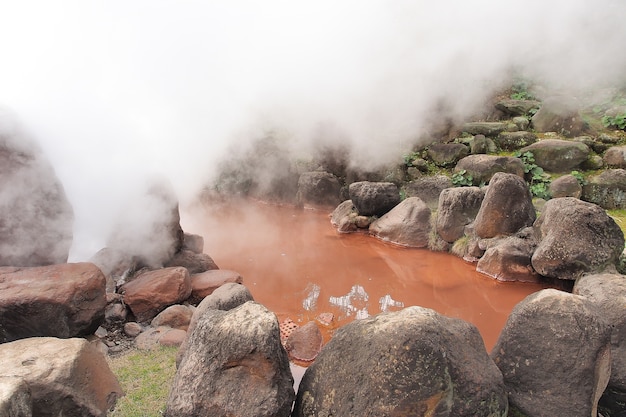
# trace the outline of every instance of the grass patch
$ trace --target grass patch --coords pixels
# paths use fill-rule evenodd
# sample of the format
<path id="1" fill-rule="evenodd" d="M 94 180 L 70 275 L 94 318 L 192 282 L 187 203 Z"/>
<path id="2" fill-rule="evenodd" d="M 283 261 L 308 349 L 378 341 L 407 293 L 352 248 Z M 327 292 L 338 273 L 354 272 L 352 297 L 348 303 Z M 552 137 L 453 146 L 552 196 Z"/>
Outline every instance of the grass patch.
<path id="1" fill-rule="evenodd" d="M 114 411 L 107 415 L 113 417 L 159 417 L 163 415 L 168 395 L 176 370 L 175 363 L 177 348 L 173 347 L 162 347 L 149 351 L 141 351 L 135 350 L 118 357 L 109 358 L 109 364 L 113 372 L 117 377 L 126 396 L 119 399 Z"/>
<path id="2" fill-rule="evenodd" d="M 613 218 L 617 225 L 621 228 L 622 232 L 626 235 L 626 209 L 620 209 L 618 210 L 607 210 L 607 213 Z"/>

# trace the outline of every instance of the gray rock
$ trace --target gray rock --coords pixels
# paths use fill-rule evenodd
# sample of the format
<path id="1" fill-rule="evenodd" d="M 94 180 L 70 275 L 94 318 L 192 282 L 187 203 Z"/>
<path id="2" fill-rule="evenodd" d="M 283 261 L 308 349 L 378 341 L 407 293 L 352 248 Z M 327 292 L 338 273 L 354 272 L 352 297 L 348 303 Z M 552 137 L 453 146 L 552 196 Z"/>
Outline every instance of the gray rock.
<path id="1" fill-rule="evenodd" d="M 530 120 L 526 117 L 520 116 L 512 118 L 512 122 L 518 127 L 519 130 L 527 130 L 530 124 Z"/>
<path id="2" fill-rule="evenodd" d="M 204 247 L 204 239 L 202 236 L 194 234 L 184 233 L 184 240 L 182 250 L 189 250 L 197 254 L 203 253 Z"/>
<path id="3" fill-rule="evenodd" d="M 420 307 L 410 307 L 397 312 L 381 314 L 351 323 L 338 329 L 331 340 L 322 350 L 315 361 L 306 371 L 300 385 L 293 413 L 293 417 L 316 416 L 426 416 L 430 415 L 463 417 L 480 415 L 505 416 L 507 411 L 507 401 L 500 373 L 489 358 L 477 329 L 469 323 L 440 315 L 432 310 Z"/>
<path id="4" fill-rule="evenodd" d="M 626 170 L 622 169 L 609 169 L 598 174 L 587 178 L 587 184 L 583 186 L 583 189 L 581 198 L 586 201 L 596 204 L 605 209 L 622 209 L 626 208 Z"/>
<path id="5" fill-rule="evenodd" d="M 368 216 L 381 216 L 397 205 L 400 201 L 400 196 L 398 188 L 395 184 L 388 182 L 376 182 L 363 181 L 353 183 L 349 185 L 349 192 L 350 198 L 359 215 Z"/>
<path id="6" fill-rule="evenodd" d="M 459 160 L 469 154 L 469 150 L 466 145 L 459 143 L 434 143 L 429 146 L 427 152 L 429 158 L 438 166 L 447 167 L 455 164 Z"/>
<path id="7" fill-rule="evenodd" d="M 295 395 L 288 357 L 280 342 L 279 324 L 275 315 L 260 304 L 250 301 L 230 311 L 208 310 L 198 319 L 198 323 L 189 338 L 187 349 L 178 368 L 170 392 L 165 413 L 166 417 L 193 417 L 203 415 L 219 417 L 237 416 L 246 417 L 289 417 Z"/>
<path id="8" fill-rule="evenodd" d="M 603 157 L 603 160 L 606 165 L 611 168 L 626 168 L 626 146 L 614 146 L 607 149 Z"/>
<path id="9" fill-rule="evenodd" d="M 539 276 L 532 267 L 531 260 L 532 255 L 536 247 L 537 243 L 532 234 L 532 229 L 529 228 L 531 233 L 520 233 L 516 236 L 510 236 L 502 239 L 498 239 L 488 247 L 483 255 L 479 260 L 476 266 L 477 271 L 501 281 L 539 282 Z"/>
<path id="10" fill-rule="evenodd" d="M 599 320 L 594 305 L 583 297 L 552 289 L 547 289 L 528 296 L 514 308 L 507 321 L 491 354 L 495 362 L 502 372 L 512 413 L 536 417 L 575 416 L 596 416 L 598 401 L 608 382 L 610 373 L 610 328 Z"/>
<path id="11" fill-rule="evenodd" d="M 535 270 L 540 274 L 548 277 L 569 280 L 574 280 L 583 274 L 601 272 L 607 268 L 615 266 L 624 247 L 624 236 L 620 228 L 610 216 L 599 206 L 570 197 L 564 197 L 547 201 L 541 214 L 534 225 L 536 235 L 540 241 L 532 257 L 532 264 Z"/>
<path id="12" fill-rule="evenodd" d="M 426 176 L 415 180 L 407 184 L 404 188 L 407 197 L 419 197 L 431 210 L 435 210 L 438 206 L 440 195 L 442 191 L 453 186 L 451 179 L 444 175 L 435 175 L 431 176 Z"/>
<path id="13" fill-rule="evenodd" d="M 11 266 L 30 267 L 66 263 L 73 238 L 73 211 L 64 190 L 51 165 L 43 153 L 21 130 L 17 125 L 12 126 L 1 126 L 0 137 L 0 220 L 0 266 Z M 3 118 L 2 123 L 10 122 Z"/>
<path id="14" fill-rule="evenodd" d="M 519 158 L 493 155 L 470 155 L 460 160 L 453 171 L 457 172 L 464 171 L 473 177 L 473 184 L 478 185 L 482 183 L 489 183 L 493 175 L 498 172 L 504 172 L 517 175 L 522 178 L 524 177 L 524 166 L 522 162 Z"/>
<path id="15" fill-rule="evenodd" d="M 341 185 L 336 176 L 331 173 L 320 171 L 302 173 L 299 178 L 298 183 L 297 199 L 300 204 L 311 204 L 325 206 L 335 206 L 341 202 L 340 195 Z"/>
<path id="16" fill-rule="evenodd" d="M 30 388 L 33 416 L 64 416 L 103 417 L 123 394 L 117 379 L 109 367 L 105 357 L 94 344 L 79 338 L 61 339 L 46 337 L 40 337 L 20 340 L 0 345 L 0 355 L 3 365 L 0 370 L 0 378 L 8 376 L 21 378 Z"/>
<path id="17" fill-rule="evenodd" d="M 475 218 L 481 206 L 485 193 L 480 187 L 459 187 L 457 188 L 448 188 L 442 191 L 439 200 L 437 212 L 436 231 L 447 242 L 452 243 L 464 235 L 465 226 L 471 223 Z"/>
<path id="18" fill-rule="evenodd" d="M 430 221 L 431 211 L 422 200 L 416 197 L 410 197 L 404 200 L 390 211 L 372 223 L 369 228 L 370 233 L 376 237 L 383 240 L 400 245 L 410 247 L 427 247 L 431 228 Z"/>
<path id="19" fill-rule="evenodd" d="M 590 150 L 588 146 L 583 143 L 572 141 L 556 139 L 545 139 L 520 149 L 520 153 L 528 152 L 532 152 L 536 164 L 547 171 L 557 173 L 564 172 L 568 172 L 581 166 L 581 164 L 587 160 L 590 154 Z"/>
<path id="20" fill-rule="evenodd" d="M 472 138 L 470 145 L 470 150 L 471 154 L 481 154 L 496 153 L 497 149 L 495 142 L 490 138 L 488 138 L 483 135 L 477 135 Z"/>
<path id="21" fill-rule="evenodd" d="M 551 182 L 549 186 L 549 193 L 552 198 L 569 197 L 580 198 L 582 194 L 582 187 L 578 181 L 578 179 L 572 175 L 565 175 L 558 178 Z"/>
<path id="22" fill-rule="evenodd" d="M 532 225 L 535 220 L 536 215 L 529 189 L 523 179 L 516 175 L 499 172 L 493 175 L 474 223 L 474 229 L 477 236 L 481 238 L 490 238 L 501 235 L 511 235 L 528 226 Z"/>
<path id="23" fill-rule="evenodd" d="M 529 115 L 531 111 L 539 109 L 541 106 L 541 102 L 534 100 L 524 100 L 506 99 L 502 100 L 495 104 L 495 107 L 499 110 L 510 116 L 524 116 Z"/>
<path id="24" fill-rule="evenodd" d="M 237 307 L 249 301 L 253 301 L 253 297 L 247 288 L 243 285 L 235 283 L 227 283 L 218 288 L 210 295 L 204 298 L 196 308 L 193 313 L 187 331 L 188 331 L 186 340 L 183 342 L 177 354 L 177 366 L 179 365 L 186 350 L 189 339 L 197 324 L 199 319 L 209 310 L 222 310 L 227 311 Z"/>
<path id="25" fill-rule="evenodd" d="M 103 321 L 106 304 L 105 286 L 106 282 L 104 275 L 93 263 L 77 263 L 25 268 L 0 267 L 0 343 L 36 336 L 51 336 L 65 338 L 92 334 Z"/>
<path id="26" fill-rule="evenodd" d="M 555 96 L 544 99 L 540 109 L 532 118 L 532 124 L 535 130 L 539 132 L 555 132 L 568 137 L 573 137 L 581 135 L 586 128 L 579 111 L 580 107 L 578 100 L 573 97 L 563 96 Z"/>
<path id="27" fill-rule="evenodd" d="M 537 137 L 534 133 L 525 131 L 521 131 L 517 132 L 502 132 L 496 137 L 495 142 L 500 149 L 511 151 L 516 150 L 534 143 L 537 141 Z"/>
<path id="28" fill-rule="evenodd" d="M 336 228 L 340 224 L 343 219 L 347 217 L 351 214 L 357 214 L 356 209 L 353 204 L 351 200 L 346 200 L 337 206 L 331 215 L 331 222 Z"/>
<path id="29" fill-rule="evenodd" d="M 596 304 L 600 317 L 612 328 L 611 346 L 611 375 L 607 389 L 600 401 L 600 407 L 606 409 L 603 415 L 618 416 L 625 411 L 624 404 L 626 397 L 626 315 L 624 315 L 624 306 L 626 306 L 626 276 L 622 275 L 605 273 L 588 275 L 583 276 L 577 280 L 572 293 L 585 297 L 585 298 Z M 617 406 L 621 400 L 622 406 Z"/>
<path id="30" fill-rule="evenodd" d="M 495 136 L 508 129 L 507 123 L 499 122 L 472 122 L 463 124 L 462 131 L 463 131 L 473 135 Z"/>

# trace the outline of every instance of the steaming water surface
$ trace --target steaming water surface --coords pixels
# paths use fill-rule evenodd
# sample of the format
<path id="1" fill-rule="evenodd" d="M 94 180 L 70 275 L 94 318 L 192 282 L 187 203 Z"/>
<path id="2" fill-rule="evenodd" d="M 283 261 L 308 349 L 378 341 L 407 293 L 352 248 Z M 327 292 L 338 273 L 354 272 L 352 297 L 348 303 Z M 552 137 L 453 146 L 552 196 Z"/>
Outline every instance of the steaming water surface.
<path id="1" fill-rule="evenodd" d="M 327 211 L 271 205 L 249 200 L 238 200 L 228 203 L 209 204 L 188 209 L 182 215 L 183 228 L 189 232 L 202 235 L 205 240 L 204 251 L 212 257 L 221 269 L 231 269 L 239 272 L 256 300 L 275 312 L 281 320 L 288 317 L 300 324 L 313 320 L 321 313 L 333 313 L 335 318 L 330 330 L 325 332 L 326 338 L 330 337 L 333 328 L 367 316 L 415 305 L 431 308 L 444 315 L 463 319 L 477 325 L 488 350 L 492 348 L 513 306 L 531 293 L 544 288 L 536 284 L 499 282 L 476 272 L 474 266 L 452 255 L 432 252 L 424 249 L 408 249 L 387 244 L 365 234 L 338 234 L 331 225 Z"/>

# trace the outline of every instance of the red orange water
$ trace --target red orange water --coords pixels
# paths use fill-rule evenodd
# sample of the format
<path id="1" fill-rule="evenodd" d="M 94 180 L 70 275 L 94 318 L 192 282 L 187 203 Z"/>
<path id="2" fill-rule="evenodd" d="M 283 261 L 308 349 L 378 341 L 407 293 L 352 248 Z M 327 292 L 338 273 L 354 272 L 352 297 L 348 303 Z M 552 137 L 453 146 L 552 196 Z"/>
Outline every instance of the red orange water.
<path id="1" fill-rule="evenodd" d="M 513 306 L 530 294 L 543 288 L 537 284 L 500 282 L 476 272 L 475 266 L 449 254 L 432 252 L 425 249 L 408 249 L 387 244 L 365 234 L 338 234 L 329 222 L 328 211 L 304 209 L 266 204 L 250 200 L 236 200 L 231 202 L 196 206 L 183 212 L 181 224 L 187 232 L 203 235 L 205 242 L 204 252 L 211 256 L 220 268 L 238 271 L 256 300 L 277 314 L 279 318 L 289 317 L 297 323 L 303 324 L 326 312 L 333 313 L 335 318 L 327 337 L 332 334 L 332 329 L 363 316 L 377 314 L 383 309 L 392 310 L 415 305 L 431 308 L 444 315 L 463 319 L 477 326 L 488 350 L 492 348 Z"/>

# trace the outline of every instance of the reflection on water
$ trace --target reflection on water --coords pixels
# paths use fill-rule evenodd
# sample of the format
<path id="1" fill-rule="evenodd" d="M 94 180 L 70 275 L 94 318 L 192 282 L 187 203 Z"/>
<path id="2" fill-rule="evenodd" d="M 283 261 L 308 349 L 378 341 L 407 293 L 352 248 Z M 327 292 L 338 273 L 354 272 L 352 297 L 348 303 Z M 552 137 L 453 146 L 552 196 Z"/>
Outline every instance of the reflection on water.
<path id="1" fill-rule="evenodd" d="M 221 268 L 239 271 L 256 300 L 275 312 L 281 320 L 288 317 L 300 324 L 316 319 L 323 313 L 334 317 L 332 325 L 328 326 L 326 338 L 339 326 L 369 315 L 415 305 L 433 309 L 447 316 L 460 318 L 477 325 L 488 349 L 492 347 L 513 306 L 529 294 L 544 287 L 536 284 L 499 282 L 476 272 L 475 266 L 448 254 L 431 252 L 424 249 L 408 249 L 387 244 L 364 234 L 338 234 L 330 224 L 327 212 L 271 205 L 246 200 L 196 207 L 182 212 L 181 222 L 185 231 L 202 235 L 205 240 L 205 253 L 209 254 Z"/>

